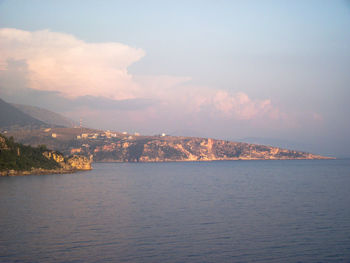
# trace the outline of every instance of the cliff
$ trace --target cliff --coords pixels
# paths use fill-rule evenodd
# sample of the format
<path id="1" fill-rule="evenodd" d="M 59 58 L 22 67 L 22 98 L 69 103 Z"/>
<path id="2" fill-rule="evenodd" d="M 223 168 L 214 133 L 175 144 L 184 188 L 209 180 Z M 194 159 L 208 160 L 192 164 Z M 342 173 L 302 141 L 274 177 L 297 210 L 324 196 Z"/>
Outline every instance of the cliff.
<path id="1" fill-rule="evenodd" d="M 79 155 L 74 155 L 66 158 L 60 153 L 53 151 L 47 151 L 42 154 L 49 160 L 54 160 L 59 165 L 61 169 L 69 171 L 82 170 L 90 170 L 92 169 L 91 165 L 92 161 L 92 157 L 91 155 L 89 159 L 85 156 Z"/>
<path id="2" fill-rule="evenodd" d="M 75 155 L 70 157 L 65 157 L 59 152 L 46 149 L 46 147 L 42 145 L 38 147 L 25 146 L 19 143 L 15 143 L 12 137 L 8 139 L 4 136 L 0 135 L 0 176 L 18 175 L 39 174 L 64 173 L 70 173 L 81 170 L 90 170 L 92 159 L 84 156 L 79 156 Z"/>
<path id="3" fill-rule="evenodd" d="M 70 169 L 81 170 L 90 170 L 92 169 L 91 164 L 93 157 L 92 159 L 92 155 L 90 155 L 90 159 L 84 156 L 73 155 L 72 157 L 67 159 L 67 164 L 72 168 Z"/>

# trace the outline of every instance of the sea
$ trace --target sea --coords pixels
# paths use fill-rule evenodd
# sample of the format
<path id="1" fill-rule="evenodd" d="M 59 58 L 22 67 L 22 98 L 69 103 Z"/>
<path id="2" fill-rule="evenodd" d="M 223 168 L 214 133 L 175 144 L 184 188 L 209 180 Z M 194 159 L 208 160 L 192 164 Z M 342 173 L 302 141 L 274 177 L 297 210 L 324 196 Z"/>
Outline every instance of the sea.
<path id="1" fill-rule="evenodd" d="M 145 163 L 95 163 L 91 171 L 57 175 L 37 175 L 0 178 L 0 262 L 202 262 L 350 262 L 350 160 L 290 160 Z"/>

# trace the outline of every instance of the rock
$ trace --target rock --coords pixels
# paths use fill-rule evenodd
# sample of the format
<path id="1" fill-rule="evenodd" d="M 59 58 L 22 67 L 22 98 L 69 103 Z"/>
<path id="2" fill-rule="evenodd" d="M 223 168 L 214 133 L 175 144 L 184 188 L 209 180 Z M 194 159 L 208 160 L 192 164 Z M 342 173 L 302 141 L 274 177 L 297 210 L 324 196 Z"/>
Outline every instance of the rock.
<path id="1" fill-rule="evenodd" d="M 92 160 L 92 156 L 91 154 L 90 159 L 84 156 L 81 156 L 75 155 L 67 159 L 66 163 L 72 168 L 70 169 L 81 170 L 90 170 L 92 169 L 91 164 Z"/>
<path id="2" fill-rule="evenodd" d="M 60 165 L 62 169 L 67 170 L 91 170 L 92 156 L 92 155 L 88 158 L 84 156 L 80 155 L 74 155 L 70 157 L 66 158 L 61 154 L 57 152 L 51 151 L 47 151 L 42 154 L 47 158 L 52 159 Z"/>

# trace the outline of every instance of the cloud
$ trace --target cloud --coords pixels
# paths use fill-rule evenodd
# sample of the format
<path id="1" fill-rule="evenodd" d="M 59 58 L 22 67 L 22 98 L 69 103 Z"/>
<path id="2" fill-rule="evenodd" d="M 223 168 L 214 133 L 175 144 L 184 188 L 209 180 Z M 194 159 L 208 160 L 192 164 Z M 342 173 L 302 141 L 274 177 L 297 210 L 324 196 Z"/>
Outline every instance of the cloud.
<path id="1" fill-rule="evenodd" d="M 93 96 L 100 96 L 115 99 L 130 99 L 135 98 L 135 91 L 139 88 L 130 75 L 127 70 L 128 66 L 142 58 L 145 54 L 144 50 L 131 47 L 118 43 L 87 43 L 68 34 L 53 32 L 46 30 L 36 31 L 32 32 L 8 28 L 0 29 L 0 69 L 5 71 L 9 60 L 23 60 L 27 63 L 29 87 L 36 90 L 57 91 L 67 97 L 76 97 L 88 95 Z"/>
<path id="2" fill-rule="evenodd" d="M 252 119 L 258 114 L 264 111 L 271 106 L 270 100 L 266 100 L 257 102 L 252 101 L 247 94 L 240 92 L 234 95 L 235 96 L 231 95 L 227 92 L 223 91 L 217 91 L 214 98 L 213 103 L 216 109 L 220 111 L 224 114 L 230 116 L 235 115 L 239 119 Z"/>
<path id="3" fill-rule="evenodd" d="M 144 50 L 119 43 L 88 43 L 68 34 L 42 30 L 33 32 L 3 27 L 0 31 L 0 79 L 2 72 L 16 72 L 23 75 L 25 71 L 26 87 L 51 97 L 61 94 L 61 101 L 68 105 L 70 100 L 73 104 L 101 111 L 106 110 L 111 111 L 132 111 L 130 120 L 144 121 L 148 119 L 157 120 L 170 116 L 180 122 L 184 117 L 189 118 L 205 118 L 220 118 L 225 120 L 248 121 L 266 119 L 279 121 L 286 118 L 286 114 L 282 113 L 269 99 L 258 100 L 253 99 L 243 92 L 234 93 L 209 87 L 192 85 L 190 77 L 163 75 L 147 76 L 133 75 L 128 72 L 128 67 L 146 55 Z M 15 65 L 17 71 L 12 71 Z"/>

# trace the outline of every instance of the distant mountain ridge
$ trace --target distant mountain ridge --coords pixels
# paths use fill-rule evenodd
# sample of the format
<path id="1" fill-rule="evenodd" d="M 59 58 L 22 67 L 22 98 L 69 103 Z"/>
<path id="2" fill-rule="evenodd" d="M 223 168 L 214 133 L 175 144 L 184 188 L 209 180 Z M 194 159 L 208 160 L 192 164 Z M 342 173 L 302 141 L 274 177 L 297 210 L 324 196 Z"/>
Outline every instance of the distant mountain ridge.
<path id="1" fill-rule="evenodd" d="M 19 104 L 11 104 L 18 109 L 23 112 L 25 112 L 32 117 L 41 121 L 47 124 L 54 126 L 71 127 L 75 125 L 74 121 L 67 118 L 57 113 L 53 112 L 49 110 L 34 106 Z"/>
<path id="2" fill-rule="evenodd" d="M 33 128 L 38 128 L 46 125 L 45 123 L 27 114 L 1 99 L 0 100 L 0 128 L 20 127 Z"/>
<path id="3" fill-rule="evenodd" d="M 0 98 L 0 128 L 2 131 L 9 130 L 30 130 L 42 128 L 63 127 L 72 127 L 77 123 L 59 114 L 46 109 L 41 108 L 34 106 L 18 104 L 13 104 L 6 102 Z"/>

